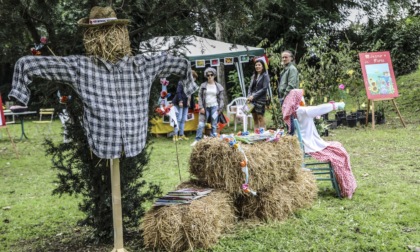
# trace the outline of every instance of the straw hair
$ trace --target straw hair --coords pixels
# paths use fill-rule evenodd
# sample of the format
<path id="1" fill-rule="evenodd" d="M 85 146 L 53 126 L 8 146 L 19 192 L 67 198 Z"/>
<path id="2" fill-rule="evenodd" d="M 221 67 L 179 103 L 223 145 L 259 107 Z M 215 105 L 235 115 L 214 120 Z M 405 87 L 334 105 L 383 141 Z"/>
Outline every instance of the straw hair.
<path id="1" fill-rule="evenodd" d="M 84 45 L 86 50 L 86 54 L 99 57 L 107 61 L 114 63 L 126 56 L 131 56 L 132 54 L 130 45 L 129 36 L 128 30 L 126 26 L 116 25 L 108 26 L 91 27 L 87 28 L 84 34 Z"/>

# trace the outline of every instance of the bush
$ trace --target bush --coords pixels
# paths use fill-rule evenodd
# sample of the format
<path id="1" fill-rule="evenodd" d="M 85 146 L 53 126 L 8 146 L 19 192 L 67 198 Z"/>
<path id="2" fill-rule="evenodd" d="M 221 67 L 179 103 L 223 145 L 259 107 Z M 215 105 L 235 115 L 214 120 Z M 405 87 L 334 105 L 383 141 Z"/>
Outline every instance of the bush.
<path id="1" fill-rule="evenodd" d="M 109 160 L 103 160 L 98 158 L 91 152 L 83 129 L 81 120 L 83 111 L 82 102 L 77 98 L 75 93 L 72 93 L 72 97 L 76 97 L 68 104 L 67 109 L 71 119 L 72 123 L 67 125 L 68 131 L 68 137 L 72 141 L 68 143 L 55 143 L 50 140 L 46 140 L 45 144 L 47 148 L 46 153 L 52 157 L 53 169 L 58 171 L 56 182 L 57 186 L 52 194 L 80 194 L 83 198 L 83 202 L 79 205 L 79 209 L 85 213 L 86 217 L 80 224 L 91 226 L 94 230 L 93 238 L 97 241 L 106 241 L 113 237 L 112 203 L 110 169 L 110 164 Z M 149 162 L 149 141 L 147 141 L 146 146 L 142 153 L 135 157 L 129 158 L 123 156 L 120 158 L 122 210 L 124 218 L 123 219 L 124 228 L 138 228 L 140 218 L 144 215 L 145 211 L 142 205 L 147 201 L 152 199 L 157 194 L 161 194 L 160 188 L 155 185 L 150 185 L 147 191 L 143 189 L 146 185 L 145 181 L 141 179 L 143 172 L 143 167 Z"/>

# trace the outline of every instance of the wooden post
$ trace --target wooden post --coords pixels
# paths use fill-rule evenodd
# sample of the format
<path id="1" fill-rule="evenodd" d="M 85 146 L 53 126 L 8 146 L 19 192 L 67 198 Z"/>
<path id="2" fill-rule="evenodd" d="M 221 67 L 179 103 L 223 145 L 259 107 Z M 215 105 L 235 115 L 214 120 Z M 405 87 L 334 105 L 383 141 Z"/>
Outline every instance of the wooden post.
<path id="1" fill-rule="evenodd" d="M 111 175 L 112 197 L 113 220 L 114 236 L 114 248 L 111 252 L 127 252 L 123 246 L 123 233 L 122 210 L 121 200 L 120 179 L 120 170 L 119 159 L 111 159 Z"/>
<path id="2" fill-rule="evenodd" d="M 392 102 L 399 116 L 400 120 L 404 127 L 406 127 L 405 122 L 403 120 L 399 110 L 396 104 L 395 99 L 392 99 Z"/>
<path id="3" fill-rule="evenodd" d="M 370 101 L 372 102 L 372 121 L 371 119 L 372 123 L 372 129 L 375 129 L 375 120 L 376 122 L 375 117 L 375 113 L 374 104 L 374 100 Z"/>
<path id="4" fill-rule="evenodd" d="M 372 129 L 376 128 L 375 127 L 375 118 L 374 101 L 376 100 L 370 100 L 369 98 L 368 102 L 367 113 L 368 113 L 366 119 L 366 127 L 368 123 L 368 117 L 370 108 L 370 104 L 371 104 L 372 110 Z M 391 100 L 398 115 L 403 126 L 406 127 L 406 125 L 404 121 L 396 104 L 395 99 L 396 98 L 393 98 L 389 99 L 378 99 L 381 100 Z"/>

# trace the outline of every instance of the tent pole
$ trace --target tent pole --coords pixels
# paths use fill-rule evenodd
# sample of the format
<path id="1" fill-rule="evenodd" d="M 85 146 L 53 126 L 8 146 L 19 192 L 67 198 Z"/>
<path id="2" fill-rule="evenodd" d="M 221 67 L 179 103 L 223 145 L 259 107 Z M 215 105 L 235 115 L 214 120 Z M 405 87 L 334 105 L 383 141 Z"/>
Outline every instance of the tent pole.
<path id="1" fill-rule="evenodd" d="M 246 97 L 246 93 L 245 89 L 243 72 L 242 70 L 241 63 L 235 62 L 235 65 L 238 72 L 238 77 L 240 84 L 241 89 L 243 97 Z"/>

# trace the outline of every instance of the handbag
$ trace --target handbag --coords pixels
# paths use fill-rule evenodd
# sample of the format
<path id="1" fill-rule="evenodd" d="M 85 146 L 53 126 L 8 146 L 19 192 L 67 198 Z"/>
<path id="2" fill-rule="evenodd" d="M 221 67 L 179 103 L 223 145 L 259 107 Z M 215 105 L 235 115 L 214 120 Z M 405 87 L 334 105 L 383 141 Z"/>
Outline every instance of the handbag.
<path id="1" fill-rule="evenodd" d="M 229 123 L 228 122 L 228 120 L 223 113 L 222 111 L 218 116 L 218 123 L 225 124 Z"/>

